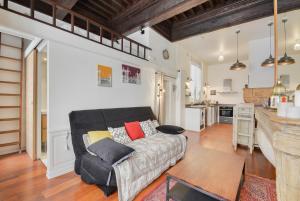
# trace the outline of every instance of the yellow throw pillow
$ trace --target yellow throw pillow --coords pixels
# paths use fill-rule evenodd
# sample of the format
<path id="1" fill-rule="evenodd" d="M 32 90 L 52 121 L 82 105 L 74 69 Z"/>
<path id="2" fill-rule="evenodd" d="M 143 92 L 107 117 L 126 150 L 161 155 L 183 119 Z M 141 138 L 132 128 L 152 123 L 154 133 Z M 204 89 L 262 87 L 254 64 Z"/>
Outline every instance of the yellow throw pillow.
<path id="1" fill-rule="evenodd" d="M 89 131 L 88 134 L 89 139 L 91 144 L 92 144 L 96 142 L 105 138 L 112 138 L 112 136 L 110 132 L 108 131 Z"/>

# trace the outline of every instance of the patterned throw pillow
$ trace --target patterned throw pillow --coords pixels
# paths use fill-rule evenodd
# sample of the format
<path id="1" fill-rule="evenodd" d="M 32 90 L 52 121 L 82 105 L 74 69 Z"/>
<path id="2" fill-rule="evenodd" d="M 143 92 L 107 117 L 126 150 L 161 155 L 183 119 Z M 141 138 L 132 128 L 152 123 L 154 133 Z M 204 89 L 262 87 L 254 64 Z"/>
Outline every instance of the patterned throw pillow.
<path id="1" fill-rule="evenodd" d="M 108 131 L 112 133 L 113 139 L 113 140 L 122 144 L 127 144 L 131 142 L 132 141 L 127 134 L 125 127 L 120 127 L 116 128 L 108 127 Z"/>
<path id="2" fill-rule="evenodd" d="M 159 126 L 160 126 L 158 121 L 157 120 L 153 120 L 152 122 L 155 128 Z"/>
<path id="3" fill-rule="evenodd" d="M 145 137 L 148 137 L 156 133 L 157 133 L 155 129 L 154 128 L 153 130 L 154 126 L 152 126 L 152 121 L 150 120 L 146 120 L 148 121 L 144 121 L 140 122 L 141 127 L 145 135 Z"/>
<path id="4" fill-rule="evenodd" d="M 156 129 L 157 126 L 158 128 L 159 124 L 157 120 L 152 120 L 154 121 L 149 120 L 149 126 L 150 126 L 152 131 L 152 135 L 155 134 L 159 133 L 158 132 Z"/>

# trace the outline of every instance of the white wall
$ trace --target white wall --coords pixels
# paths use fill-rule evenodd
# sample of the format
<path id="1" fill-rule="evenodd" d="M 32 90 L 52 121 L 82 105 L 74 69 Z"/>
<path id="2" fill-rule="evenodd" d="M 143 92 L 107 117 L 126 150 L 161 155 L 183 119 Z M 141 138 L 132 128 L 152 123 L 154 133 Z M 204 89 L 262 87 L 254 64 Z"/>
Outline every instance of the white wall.
<path id="1" fill-rule="evenodd" d="M 244 102 L 243 99 L 243 89 L 245 85 L 248 81 L 249 66 L 249 62 L 247 61 L 240 61 L 247 65 L 247 68 L 243 70 L 239 71 L 234 71 L 230 70 L 231 63 L 211 65 L 207 66 L 207 80 L 209 87 L 207 98 L 208 100 L 217 101 L 220 103 L 227 104 L 235 104 Z M 223 91 L 223 80 L 225 79 L 232 79 L 232 90 L 237 92 L 239 93 L 233 94 L 225 94 L 217 93 Z M 217 94 L 215 95 L 210 95 L 210 90 L 216 90 Z"/>
<path id="2" fill-rule="evenodd" d="M 288 88 L 286 89 L 291 90 L 295 90 L 298 85 L 299 83 L 300 85 L 300 56 L 299 54 L 297 55 L 288 55 L 295 59 L 295 63 L 290 65 L 283 66 L 279 66 L 278 69 L 278 78 L 280 78 L 280 75 L 287 74 L 290 76 L 290 83 Z"/>
<path id="3" fill-rule="evenodd" d="M 161 71 L 167 74 L 177 76 L 176 69 L 184 69 L 189 67 L 190 56 L 186 57 L 188 53 L 184 54 L 178 54 L 180 47 L 171 43 L 163 38 L 151 29 L 148 34 L 148 39 L 142 36 L 144 41 L 149 40 L 148 46 L 153 49 L 150 58 L 150 62 L 128 55 L 85 39 L 54 28 L 49 26 L 9 12 L 0 10 L 0 28 L 5 28 L 17 33 L 32 37 L 38 37 L 49 41 L 48 51 L 48 64 L 47 68 L 48 82 L 48 104 L 47 108 L 48 112 L 48 157 L 47 155 L 48 163 L 47 176 L 51 178 L 69 171 L 73 170 L 74 158 L 70 138 L 67 138 L 69 131 L 68 113 L 73 110 L 118 107 L 145 106 L 153 106 L 154 102 L 154 75 L 155 71 Z M 123 84 L 121 81 L 121 64 L 127 64 L 141 68 L 142 72 L 142 85 Z M 97 64 L 101 64 L 111 66 L 113 70 L 113 88 L 97 87 Z M 162 49 L 168 49 L 170 53 L 170 59 L 165 61 L 162 57 Z M 177 121 L 182 123 L 182 118 Z M 183 101 L 180 106 L 184 105 Z"/>
<path id="4" fill-rule="evenodd" d="M 269 38 L 262 38 L 264 39 L 254 40 L 249 42 L 249 88 L 264 87 L 274 87 L 274 67 L 261 67 L 261 63 L 267 58 L 268 58 L 270 53 L 269 46 Z M 299 69 L 300 55 L 296 54 L 291 55 L 288 51 L 288 55 L 293 57 L 297 63 L 291 65 L 283 66 L 278 65 L 278 79 L 282 74 L 286 74 L 290 75 L 290 85 L 289 89 L 294 91 L 296 87 L 300 82 L 300 67 Z M 274 57 L 274 48 L 272 45 L 272 54 Z M 279 58 L 283 56 L 282 50 Z M 273 41 L 273 36 L 270 40 Z"/>
<path id="5" fill-rule="evenodd" d="M 274 69 L 273 67 L 269 68 L 265 68 L 261 67 L 261 63 L 267 58 L 268 58 L 270 54 L 269 45 L 269 38 L 265 38 L 257 40 L 253 40 L 248 43 L 249 49 L 249 87 L 251 88 L 268 87 L 272 87 L 274 84 Z M 274 56 L 273 52 L 275 51 L 272 48 L 272 55 Z M 272 40 L 273 42 L 273 37 Z"/>

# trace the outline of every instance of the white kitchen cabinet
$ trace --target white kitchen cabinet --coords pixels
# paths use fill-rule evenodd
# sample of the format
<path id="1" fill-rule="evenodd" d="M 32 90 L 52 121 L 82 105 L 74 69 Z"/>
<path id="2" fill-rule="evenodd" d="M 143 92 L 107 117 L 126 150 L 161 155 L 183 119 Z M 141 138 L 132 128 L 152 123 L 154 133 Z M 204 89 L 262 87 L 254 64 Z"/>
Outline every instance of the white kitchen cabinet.
<path id="1" fill-rule="evenodd" d="M 185 109 L 185 129 L 187 130 L 199 132 L 205 128 L 205 108 L 197 107 L 191 107 Z"/>
<path id="2" fill-rule="evenodd" d="M 250 153 L 252 153 L 254 145 L 254 128 L 255 124 L 254 119 L 254 104 L 239 104 L 234 107 L 233 118 L 233 145 L 235 150 L 237 149 L 237 145 L 239 144 L 244 145 L 249 147 L 250 151 Z"/>
<path id="3" fill-rule="evenodd" d="M 218 107 L 216 106 L 208 106 L 207 109 L 207 126 L 211 126 L 216 123 L 217 123 L 218 120 L 217 119 Z"/>

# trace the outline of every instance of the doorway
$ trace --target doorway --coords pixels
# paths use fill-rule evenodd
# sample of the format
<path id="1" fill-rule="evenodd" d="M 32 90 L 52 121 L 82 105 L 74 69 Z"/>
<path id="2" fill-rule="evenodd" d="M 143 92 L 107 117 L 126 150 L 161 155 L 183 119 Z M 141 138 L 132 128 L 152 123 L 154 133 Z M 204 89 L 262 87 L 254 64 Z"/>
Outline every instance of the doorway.
<path id="1" fill-rule="evenodd" d="M 34 160 L 41 160 L 47 168 L 47 146 L 48 142 L 47 137 L 47 100 L 48 86 L 47 81 L 48 57 L 47 52 L 48 43 L 42 42 L 25 58 L 25 62 L 26 76 L 25 75 L 26 90 L 26 150 L 29 156 Z"/>
<path id="2" fill-rule="evenodd" d="M 47 136 L 48 136 L 47 131 L 48 107 L 47 95 L 48 91 L 48 81 L 47 77 L 48 61 L 48 43 L 46 42 L 42 42 L 37 48 L 38 53 L 37 57 L 38 65 L 38 80 L 37 78 L 38 86 L 37 88 L 38 92 L 38 99 L 37 106 L 38 110 L 37 127 L 37 159 L 40 159 L 44 164 L 47 168 L 47 148 L 48 143 Z"/>
<path id="3" fill-rule="evenodd" d="M 156 87 L 155 89 L 156 93 L 156 97 L 155 110 L 160 124 L 164 124 L 175 125 L 176 123 L 176 78 L 171 76 L 166 75 L 160 72 L 157 72 L 155 78 Z"/>

